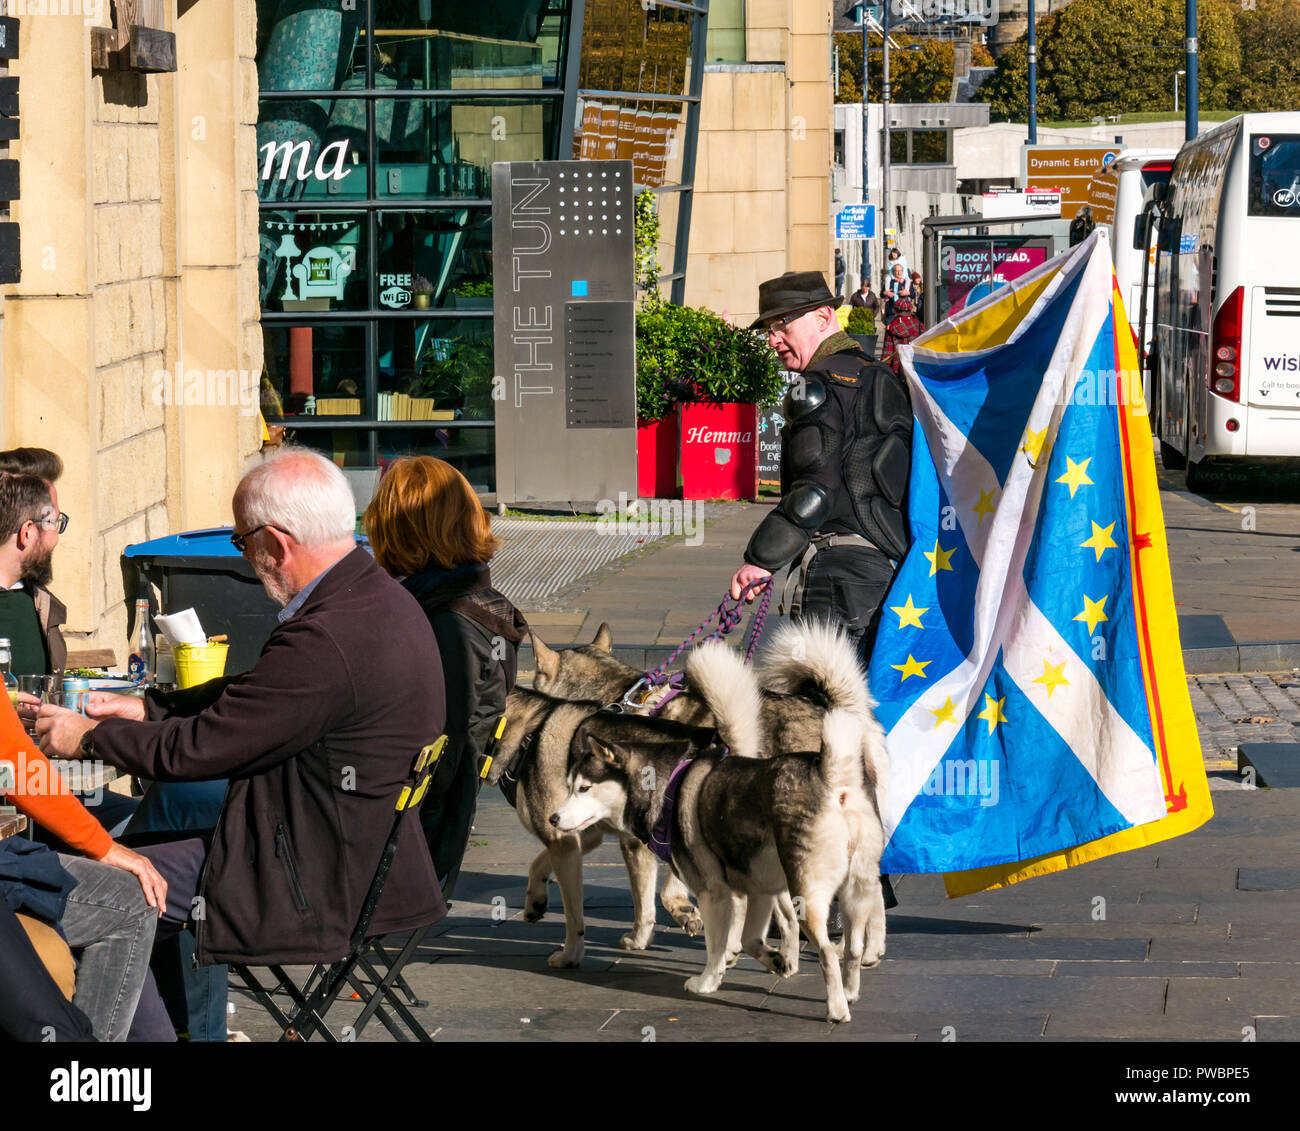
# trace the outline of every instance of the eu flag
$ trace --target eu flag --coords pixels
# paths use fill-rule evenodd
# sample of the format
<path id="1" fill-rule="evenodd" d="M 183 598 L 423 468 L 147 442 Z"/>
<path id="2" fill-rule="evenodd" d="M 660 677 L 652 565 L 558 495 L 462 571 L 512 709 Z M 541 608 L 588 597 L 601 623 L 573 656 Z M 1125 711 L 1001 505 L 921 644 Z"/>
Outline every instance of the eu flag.
<path id="1" fill-rule="evenodd" d="M 1181 658 L 1163 523 L 1134 341 L 1116 288 L 1108 243 L 1100 230 L 1083 243 L 944 322 L 901 352 L 917 418 L 908 504 L 912 546 L 892 585 L 868 674 L 889 749 L 881 802 L 887 843 L 883 871 L 946 873 L 950 895 L 982 890 L 1186 832 L 1209 819 L 1212 810 Z"/>

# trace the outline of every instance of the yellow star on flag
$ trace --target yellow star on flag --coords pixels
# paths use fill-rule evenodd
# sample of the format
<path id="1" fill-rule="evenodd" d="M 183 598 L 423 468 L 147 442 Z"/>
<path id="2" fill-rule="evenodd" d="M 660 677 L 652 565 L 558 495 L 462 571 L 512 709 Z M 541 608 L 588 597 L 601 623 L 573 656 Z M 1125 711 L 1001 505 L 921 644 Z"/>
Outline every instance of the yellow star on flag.
<path id="1" fill-rule="evenodd" d="M 1093 481 L 1087 476 L 1086 469 L 1092 457 L 1086 458 L 1080 464 L 1067 457 L 1067 472 L 1056 479 L 1057 483 L 1065 483 L 1069 486 L 1071 499 L 1073 498 L 1078 488 L 1084 485 L 1095 485 Z"/>
<path id="2" fill-rule="evenodd" d="M 950 550 L 943 550 L 936 538 L 934 552 L 923 552 L 925 557 L 930 561 L 931 569 L 928 576 L 934 577 L 938 571 L 943 570 L 952 571 L 951 558 L 955 551 L 956 547 Z"/>
<path id="3" fill-rule="evenodd" d="M 1021 446 L 1020 450 L 1027 454 L 1031 463 L 1037 465 L 1046 446 L 1048 427 L 1037 431 L 1027 428 L 1025 434 L 1025 439 Z"/>
<path id="4" fill-rule="evenodd" d="M 924 668 L 933 661 L 916 661 L 910 653 L 904 665 L 890 665 L 893 669 L 902 672 L 900 683 L 910 676 L 915 675 L 925 679 Z"/>
<path id="5" fill-rule="evenodd" d="M 1105 550 L 1111 548 L 1117 548 L 1117 545 L 1110 535 L 1117 523 L 1113 522 L 1103 529 L 1097 522 L 1092 521 L 1092 536 L 1080 544 L 1081 548 L 1092 548 L 1096 554 L 1096 562 L 1100 561 Z"/>
<path id="6" fill-rule="evenodd" d="M 980 500 L 971 510 L 978 515 L 977 526 L 982 524 L 983 517 L 990 514 L 994 513 L 995 508 L 992 502 L 993 497 L 996 492 L 996 488 L 987 492 L 980 488 Z"/>
<path id="7" fill-rule="evenodd" d="M 1084 610 L 1072 619 L 1076 621 L 1083 621 L 1087 623 L 1089 635 L 1095 632 L 1096 624 L 1109 619 L 1105 612 L 1104 607 L 1108 597 L 1104 596 L 1096 602 L 1084 595 Z"/>
<path id="8" fill-rule="evenodd" d="M 895 612 L 899 617 L 899 628 L 914 626 L 920 628 L 925 628 L 921 623 L 921 615 L 928 611 L 928 607 L 914 607 L 912 595 L 908 594 L 906 606 L 890 607 L 890 611 Z"/>
<path id="9" fill-rule="evenodd" d="M 995 700 L 986 693 L 985 698 L 985 709 L 978 714 L 978 718 L 985 719 L 988 723 L 988 734 L 992 735 L 998 723 L 1004 723 L 1008 721 L 1002 710 L 1005 701 L 1005 697 Z"/>
<path id="10" fill-rule="evenodd" d="M 950 697 L 947 697 L 944 705 L 937 709 L 929 709 L 931 714 L 936 716 L 935 730 L 944 722 L 950 722 L 957 726 L 957 720 L 955 716 L 955 708 Z"/>
<path id="11" fill-rule="evenodd" d="M 1063 675 L 1066 661 L 1054 666 L 1044 659 L 1044 674 L 1032 682 L 1044 684 L 1049 698 L 1056 687 L 1062 685 L 1069 685 L 1069 681 Z"/>

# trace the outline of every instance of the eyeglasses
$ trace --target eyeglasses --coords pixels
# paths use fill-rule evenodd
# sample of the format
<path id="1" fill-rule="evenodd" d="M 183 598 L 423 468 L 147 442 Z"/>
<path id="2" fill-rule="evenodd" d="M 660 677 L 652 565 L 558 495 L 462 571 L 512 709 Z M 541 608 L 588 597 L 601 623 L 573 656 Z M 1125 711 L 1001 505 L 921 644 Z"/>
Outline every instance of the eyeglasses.
<path id="1" fill-rule="evenodd" d="M 292 537 L 290 532 L 273 523 L 264 523 L 242 534 L 233 532 L 229 539 L 235 549 L 242 553 L 246 547 L 246 540 L 263 529 L 270 528 Z"/>
<path id="2" fill-rule="evenodd" d="M 66 513 L 60 512 L 56 514 L 38 518 L 31 518 L 24 520 L 23 525 L 27 522 L 32 522 L 38 525 L 56 529 L 58 534 L 64 534 L 70 518 Z M 18 529 L 10 533 L 19 533 L 22 528 L 21 524 Z"/>
<path id="3" fill-rule="evenodd" d="M 783 333 L 788 325 L 808 312 L 809 311 L 800 311 L 778 319 L 775 319 L 767 324 L 764 328 L 764 332 L 768 335 L 778 332 Z"/>

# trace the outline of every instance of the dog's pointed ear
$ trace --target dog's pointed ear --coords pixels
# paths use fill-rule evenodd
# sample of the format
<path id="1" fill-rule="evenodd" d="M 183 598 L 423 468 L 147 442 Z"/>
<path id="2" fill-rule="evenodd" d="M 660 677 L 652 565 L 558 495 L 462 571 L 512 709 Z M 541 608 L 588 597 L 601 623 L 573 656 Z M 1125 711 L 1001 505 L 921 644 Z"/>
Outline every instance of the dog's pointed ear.
<path id="1" fill-rule="evenodd" d="M 591 645 L 595 648 L 606 653 L 611 653 L 612 649 L 612 633 L 608 623 L 602 622 Z"/>
<path id="2" fill-rule="evenodd" d="M 615 766 L 623 766 L 626 762 L 626 752 L 616 744 L 609 744 L 592 735 L 587 735 L 588 751 L 608 764 Z"/>
<path id="3" fill-rule="evenodd" d="M 530 637 L 532 644 L 537 672 L 549 679 L 554 679 L 558 673 L 559 663 L 559 656 L 557 652 L 549 648 L 534 631 L 530 631 Z"/>

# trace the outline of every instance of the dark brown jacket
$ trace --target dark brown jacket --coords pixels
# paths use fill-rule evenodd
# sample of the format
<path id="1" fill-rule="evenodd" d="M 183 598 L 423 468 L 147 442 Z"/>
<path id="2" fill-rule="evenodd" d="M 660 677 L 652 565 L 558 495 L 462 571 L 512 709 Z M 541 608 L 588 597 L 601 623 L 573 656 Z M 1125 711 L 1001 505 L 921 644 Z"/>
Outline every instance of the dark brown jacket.
<path id="1" fill-rule="evenodd" d="M 67 660 L 67 649 L 60 629 L 66 621 L 67 611 L 65 606 L 46 588 L 34 585 L 30 587 L 40 627 L 46 646 L 50 673 L 57 674 L 64 672 Z"/>
<path id="2" fill-rule="evenodd" d="M 326 963 L 344 955 L 393 821 L 395 802 L 418 749 L 441 734 L 445 724 L 443 677 L 436 640 L 418 603 L 359 549 L 338 562 L 319 582 L 297 614 L 273 631 L 254 669 L 240 676 L 169 695 L 150 694 L 150 723 L 105 719 L 94 732 L 94 754 L 135 774 L 161 781 L 232 779 L 199 886 L 204 905 L 196 939 L 201 962 Z M 401 838 L 371 929 L 376 935 L 434 923 L 447 913 L 415 810 L 404 816 Z"/>

